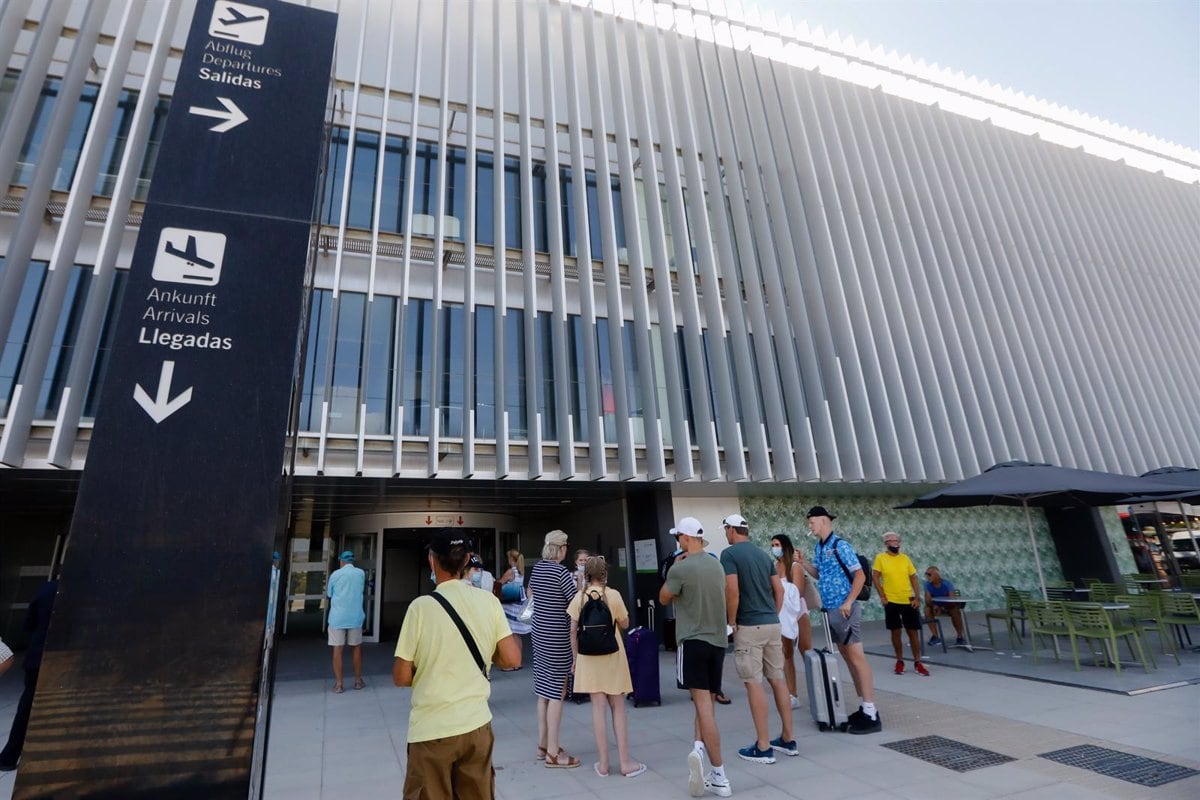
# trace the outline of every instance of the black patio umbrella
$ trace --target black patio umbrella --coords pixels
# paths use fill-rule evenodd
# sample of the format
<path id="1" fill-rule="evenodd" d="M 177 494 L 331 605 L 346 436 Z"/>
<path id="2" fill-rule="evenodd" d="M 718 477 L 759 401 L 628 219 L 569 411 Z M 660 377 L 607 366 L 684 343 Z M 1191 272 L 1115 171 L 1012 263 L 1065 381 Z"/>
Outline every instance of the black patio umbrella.
<path id="1" fill-rule="evenodd" d="M 1150 477 L 1139 477 L 1020 461 L 1012 461 L 994 465 L 980 474 L 922 496 L 896 508 L 941 508 L 992 505 L 1020 506 L 1024 508 L 1028 531 L 1044 599 L 1046 594 L 1044 577 L 1033 531 L 1029 507 L 1049 508 L 1073 506 L 1101 506 L 1117 504 L 1133 495 L 1161 496 L 1180 492 L 1178 485 L 1158 481 Z"/>

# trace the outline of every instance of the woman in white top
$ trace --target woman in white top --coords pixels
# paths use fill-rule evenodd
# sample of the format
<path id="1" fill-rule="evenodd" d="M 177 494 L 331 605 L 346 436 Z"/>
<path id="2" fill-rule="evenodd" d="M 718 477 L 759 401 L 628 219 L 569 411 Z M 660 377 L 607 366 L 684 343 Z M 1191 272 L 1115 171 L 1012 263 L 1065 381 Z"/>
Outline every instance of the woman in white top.
<path id="1" fill-rule="evenodd" d="M 793 563 L 794 547 L 788 536 L 781 534 L 771 538 L 771 550 L 775 563 L 777 574 L 781 577 L 784 588 L 784 600 L 779 615 L 784 656 L 784 672 L 793 708 L 798 707 L 797 690 L 797 680 L 794 656 L 797 646 L 802 653 L 812 648 L 811 624 L 808 615 L 808 607 L 804 598 L 807 576 L 799 564 Z"/>

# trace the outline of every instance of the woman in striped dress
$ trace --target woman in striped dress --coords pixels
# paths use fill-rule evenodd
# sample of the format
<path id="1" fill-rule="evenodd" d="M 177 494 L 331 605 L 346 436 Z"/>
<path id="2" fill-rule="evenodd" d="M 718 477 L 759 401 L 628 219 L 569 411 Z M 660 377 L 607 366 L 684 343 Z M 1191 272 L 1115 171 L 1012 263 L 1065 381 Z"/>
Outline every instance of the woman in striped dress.
<path id="1" fill-rule="evenodd" d="M 567 536 L 562 530 L 554 530 L 546 534 L 541 560 L 530 570 L 529 587 L 534 599 L 534 612 L 532 622 L 534 690 L 537 700 L 539 738 L 538 756 L 549 768 L 571 768 L 579 766 L 579 760 L 559 747 L 559 732 L 568 677 L 573 669 L 573 651 L 570 639 L 570 621 L 565 609 L 578 591 L 573 575 L 560 563 L 567 555 Z"/>

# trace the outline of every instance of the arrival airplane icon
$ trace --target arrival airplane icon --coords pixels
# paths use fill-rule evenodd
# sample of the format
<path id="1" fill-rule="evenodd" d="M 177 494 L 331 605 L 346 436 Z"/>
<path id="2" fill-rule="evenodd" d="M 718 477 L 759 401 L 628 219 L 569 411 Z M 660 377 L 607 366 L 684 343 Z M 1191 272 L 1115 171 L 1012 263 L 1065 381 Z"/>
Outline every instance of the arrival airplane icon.
<path id="1" fill-rule="evenodd" d="M 154 280 L 210 286 L 215 285 L 219 282 L 226 238 L 222 233 L 173 228 L 164 228 L 160 235 L 159 244 L 152 271 Z"/>
<path id="2" fill-rule="evenodd" d="M 215 4 L 209 27 L 209 35 L 216 37 L 233 40 L 246 44 L 259 45 L 264 43 L 270 11 L 261 7 L 223 0 L 218 0 Z"/>

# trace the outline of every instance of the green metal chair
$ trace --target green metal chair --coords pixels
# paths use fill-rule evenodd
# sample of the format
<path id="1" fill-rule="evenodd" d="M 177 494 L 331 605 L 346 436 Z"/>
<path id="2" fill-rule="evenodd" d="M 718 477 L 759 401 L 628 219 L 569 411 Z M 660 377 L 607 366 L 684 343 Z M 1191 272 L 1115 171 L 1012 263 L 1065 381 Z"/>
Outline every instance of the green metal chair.
<path id="1" fill-rule="evenodd" d="M 1025 609 L 1028 616 L 1033 662 L 1036 666 L 1038 659 L 1038 637 L 1050 637 L 1056 662 L 1060 660 L 1057 636 L 1068 636 L 1071 648 L 1075 670 L 1080 671 L 1077 641 L 1065 610 L 1063 602 L 1030 600 L 1025 603 Z"/>
<path id="2" fill-rule="evenodd" d="M 1112 583 L 1097 582 L 1091 585 L 1089 597 L 1090 602 L 1115 602 L 1115 597 L 1119 594 L 1127 594 L 1126 587 Z"/>
<path id="3" fill-rule="evenodd" d="M 1190 592 L 1160 592 L 1156 594 L 1161 606 L 1162 614 L 1160 621 L 1165 625 L 1174 626 L 1179 634 L 1179 640 L 1181 644 L 1185 635 L 1189 646 L 1192 642 L 1187 626 L 1200 624 L 1200 608 Z"/>
<path id="4" fill-rule="evenodd" d="M 1180 587 L 1187 590 L 1196 591 L 1200 591 L 1200 573 L 1194 572 L 1188 572 L 1182 574 L 1179 579 Z"/>
<path id="5" fill-rule="evenodd" d="M 1112 663 L 1119 676 L 1121 668 L 1118 640 L 1125 640 L 1132 657 L 1140 660 L 1146 672 L 1150 673 L 1150 667 L 1143 647 L 1139 629 L 1136 625 L 1113 618 L 1100 604 L 1094 603 L 1064 603 L 1069 624 L 1078 638 L 1100 641 L 1103 645 L 1106 659 Z M 1134 644 L 1138 650 L 1134 654 Z"/>
<path id="6" fill-rule="evenodd" d="M 1181 663 L 1171 633 L 1161 619 L 1162 615 L 1160 599 L 1154 594 L 1141 594 L 1137 595 L 1117 595 L 1115 602 L 1129 605 L 1129 610 L 1121 613 L 1134 625 L 1140 628 L 1143 634 L 1149 631 L 1154 631 L 1158 634 L 1163 654 L 1168 654 L 1168 648 L 1179 666 Z M 1157 669 L 1157 664 L 1152 649 L 1147 647 L 1147 653 L 1152 663 Z"/>
<path id="7" fill-rule="evenodd" d="M 1011 586 L 1002 586 L 1005 596 L 1005 609 L 987 612 L 985 618 L 991 645 L 995 646 L 994 636 L 991 624 L 992 619 L 1004 620 L 1010 640 L 1010 646 L 1015 648 L 1021 643 L 1025 630 L 1026 617 L 1024 609 L 1026 600 L 1030 599 L 1030 593 L 1018 590 Z M 1021 633 L 1017 633 L 1017 625 L 1020 621 Z"/>

